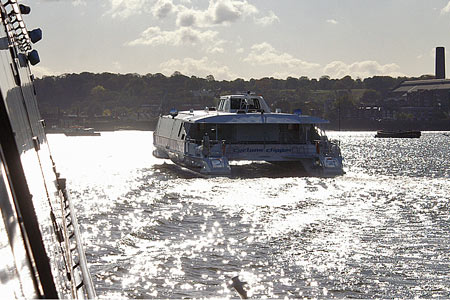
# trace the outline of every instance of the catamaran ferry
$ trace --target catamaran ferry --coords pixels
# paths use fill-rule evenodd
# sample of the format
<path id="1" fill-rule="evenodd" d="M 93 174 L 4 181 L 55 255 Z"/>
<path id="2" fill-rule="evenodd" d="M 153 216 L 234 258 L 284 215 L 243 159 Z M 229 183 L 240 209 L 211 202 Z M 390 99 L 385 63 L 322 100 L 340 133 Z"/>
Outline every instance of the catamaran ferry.
<path id="1" fill-rule="evenodd" d="M 154 148 L 153 155 L 158 158 L 170 159 L 175 163 L 205 175 L 231 175 L 231 168 L 229 162 L 235 160 L 260 161 L 300 168 L 308 174 L 318 176 L 333 176 L 343 174 L 342 158 L 339 143 L 328 139 L 324 132 L 316 126 L 329 122 L 317 117 L 303 115 L 299 112 L 293 114 L 283 113 L 279 110 L 272 112 L 263 97 L 248 92 L 240 94 L 221 96 L 217 109 L 212 107 L 201 110 L 179 111 L 171 110 L 170 114 L 160 116 L 154 135 Z"/>

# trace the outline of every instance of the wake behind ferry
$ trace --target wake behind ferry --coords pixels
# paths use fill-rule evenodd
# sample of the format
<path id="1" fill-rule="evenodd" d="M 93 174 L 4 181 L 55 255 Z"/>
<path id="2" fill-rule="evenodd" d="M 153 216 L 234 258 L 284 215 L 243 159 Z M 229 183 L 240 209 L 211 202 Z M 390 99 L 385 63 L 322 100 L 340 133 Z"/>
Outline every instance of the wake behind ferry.
<path id="1" fill-rule="evenodd" d="M 218 108 L 207 108 L 200 110 L 181 111 L 171 110 L 169 115 L 160 116 L 154 135 L 154 148 L 153 155 L 158 158 L 170 159 L 175 163 L 205 175 L 231 175 L 230 161 L 264 161 L 275 164 L 296 167 L 310 175 L 319 176 L 334 176 L 343 174 L 342 156 L 338 142 L 329 140 L 323 131 L 316 126 L 329 122 L 321 118 L 305 115 L 298 112 L 293 114 L 283 113 L 279 110 L 272 112 L 262 96 L 258 96 L 253 93 L 248 92 L 231 95 L 221 96 Z"/>

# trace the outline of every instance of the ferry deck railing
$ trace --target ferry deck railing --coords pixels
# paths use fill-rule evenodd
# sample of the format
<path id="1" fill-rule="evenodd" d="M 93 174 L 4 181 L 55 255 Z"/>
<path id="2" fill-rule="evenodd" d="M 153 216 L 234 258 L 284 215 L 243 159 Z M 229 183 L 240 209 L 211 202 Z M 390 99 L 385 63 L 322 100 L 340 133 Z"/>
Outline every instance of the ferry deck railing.
<path id="1" fill-rule="evenodd" d="M 97 297 L 90 273 L 87 265 L 87 261 L 84 250 L 80 231 L 74 206 L 66 187 L 66 180 L 63 178 L 58 178 L 59 192 L 61 201 L 62 221 L 62 230 L 63 240 L 68 251 L 66 253 L 66 262 L 72 262 L 67 274 L 72 284 L 72 294 L 74 298 L 81 299 L 85 298 L 89 299 L 93 299 Z"/>

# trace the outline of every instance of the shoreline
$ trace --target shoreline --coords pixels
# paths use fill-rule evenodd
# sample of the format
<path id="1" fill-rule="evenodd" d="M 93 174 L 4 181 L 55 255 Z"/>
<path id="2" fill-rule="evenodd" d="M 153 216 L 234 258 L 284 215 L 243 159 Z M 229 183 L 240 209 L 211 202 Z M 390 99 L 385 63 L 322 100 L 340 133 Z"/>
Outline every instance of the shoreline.
<path id="1" fill-rule="evenodd" d="M 353 119 L 355 120 L 341 120 L 340 124 L 336 121 L 332 121 L 328 124 L 324 124 L 320 127 L 328 131 L 376 131 L 380 130 L 395 131 L 411 130 L 426 131 L 450 131 L 450 120 L 442 120 L 430 122 L 422 121 L 393 121 L 359 120 Z M 150 131 L 154 131 L 157 124 L 157 120 L 152 120 L 150 121 L 130 121 L 90 122 L 88 121 L 81 124 L 72 124 L 72 126 L 80 126 L 84 128 L 93 128 L 94 131 L 112 131 L 127 130 Z M 64 127 L 47 126 L 45 129 L 46 133 L 64 133 L 70 126 L 63 128 Z"/>

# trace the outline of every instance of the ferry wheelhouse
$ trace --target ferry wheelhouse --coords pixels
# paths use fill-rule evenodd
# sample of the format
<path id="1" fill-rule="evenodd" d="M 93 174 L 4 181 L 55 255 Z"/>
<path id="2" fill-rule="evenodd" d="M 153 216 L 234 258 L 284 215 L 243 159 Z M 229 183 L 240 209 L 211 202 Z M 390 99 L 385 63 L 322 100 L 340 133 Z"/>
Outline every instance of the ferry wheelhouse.
<path id="1" fill-rule="evenodd" d="M 342 158 L 338 142 L 329 140 L 323 131 L 316 126 L 329 122 L 320 118 L 297 113 L 293 114 L 283 113 L 279 111 L 272 112 L 262 96 L 258 96 L 251 93 L 242 93 L 233 95 L 221 96 L 218 108 L 206 108 L 202 110 L 178 111 L 172 110 L 169 115 L 160 116 L 154 135 L 154 148 L 153 155 L 158 158 L 170 159 L 175 163 L 203 174 L 212 175 L 231 175 L 231 168 L 229 162 L 235 160 L 260 161 L 300 168 L 311 175 L 328 176 L 343 175 Z"/>

